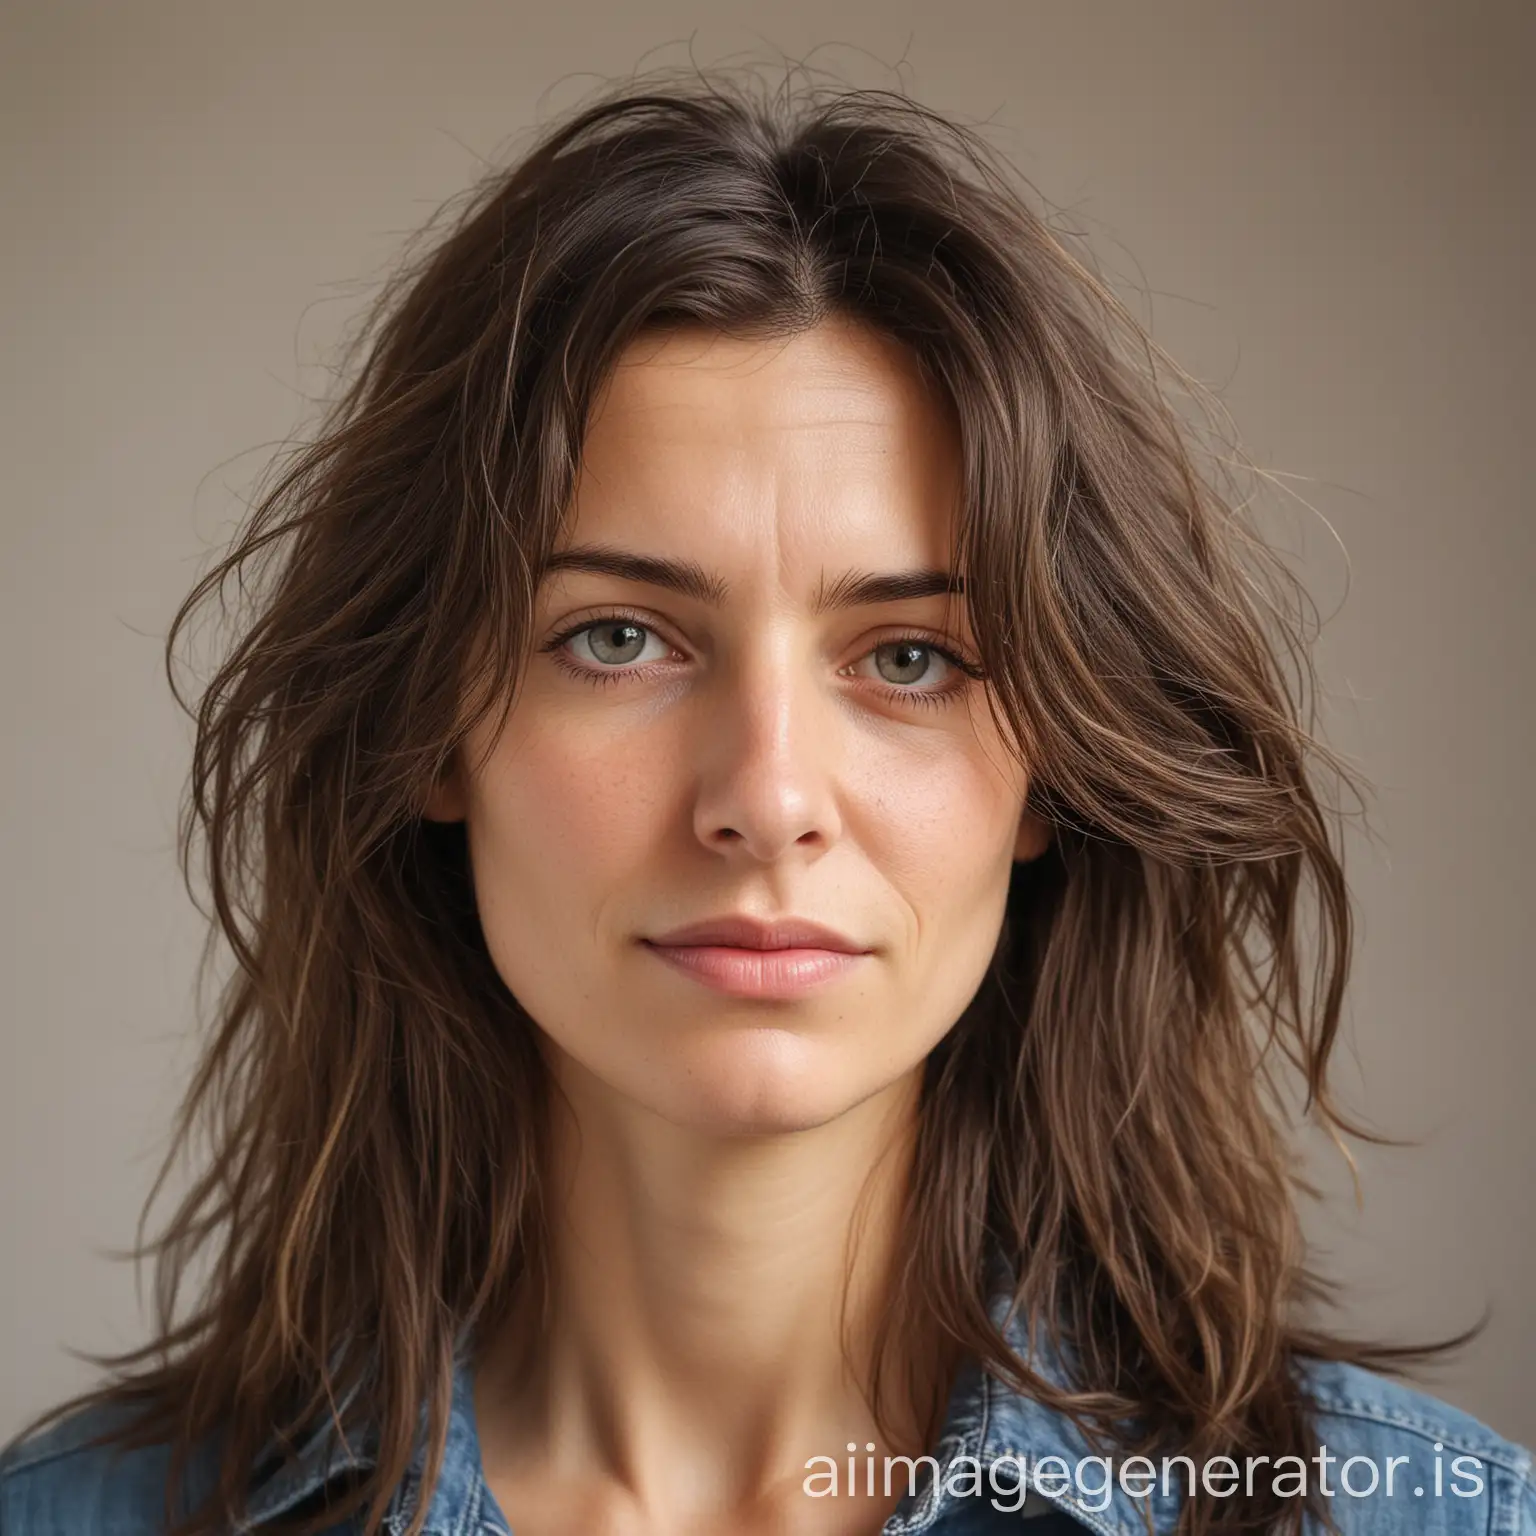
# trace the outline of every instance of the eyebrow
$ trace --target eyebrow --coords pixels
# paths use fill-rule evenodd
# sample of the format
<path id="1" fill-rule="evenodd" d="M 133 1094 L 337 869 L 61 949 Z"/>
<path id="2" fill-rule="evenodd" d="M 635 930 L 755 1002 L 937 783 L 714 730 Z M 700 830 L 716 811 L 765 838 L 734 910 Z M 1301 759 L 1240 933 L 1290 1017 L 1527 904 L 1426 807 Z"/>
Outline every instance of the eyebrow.
<path id="1" fill-rule="evenodd" d="M 564 570 L 585 571 L 672 590 L 710 607 L 723 607 L 731 592 L 728 584 L 693 561 L 668 559 L 637 554 L 610 546 L 577 545 L 551 555 L 540 570 L 540 580 Z M 887 573 L 847 571 L 828 586 L 824 581 L 812 603 L 814 613 L 942 595 L 964 595 L 964 583 L 961 577 L 940 568 Z"/>

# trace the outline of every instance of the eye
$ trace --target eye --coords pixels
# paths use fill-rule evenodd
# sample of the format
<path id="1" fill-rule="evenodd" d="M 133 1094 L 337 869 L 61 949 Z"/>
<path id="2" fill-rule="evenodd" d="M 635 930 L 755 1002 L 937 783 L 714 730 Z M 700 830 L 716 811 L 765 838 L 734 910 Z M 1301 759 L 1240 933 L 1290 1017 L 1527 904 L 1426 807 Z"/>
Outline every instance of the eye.
<path id="1" fill-rule="evenodd" d="M 589 624 L 567 636 L 562 643 L 568 646 L 577 658 L 604 668 L 615 668 L 645 661 L 664 659 L 671 649 L 646 627 L 628 619 L 606 619 Z M 648 642 L 660 648 L 659 652 L 647 655 L 646 649 Z"/>
<path id="2" fill-rule="evenodd" d="M 878 645 L 870 654 L 880 678 L 889 683 L 905 687 L 925 682 L 942 682 L 946 672 L 952 669 L 952 662 L 935 646 L 911 637 Z"/>
<path id="3" fill-rule="evenodd" d="M 857 674 L 884 685 L 880 690 L 890 699 L 905 705 L 935 707 L 947 705 L 962 697 L 973 682 L 985 681 L 984 669 L 939 640 L 920 634 L 910 634 L 877 644 L 843 675 Z"/>
<path id="4" fill-rule="evenodd" d="M 618 684 L 628 680 L 655 675 L 655 664 L 676 660 L 675 648 L 641 616 L 618 612 L 580 621 L 552 637 L 541 648 L 564 670 L 591 684 Z M 887 696 L 909 704 L 936 705 L 947 703 L 966 689 L 970 681 L 984 677 L 982 670 L 937 640 L 921 634 L 910 634 L 875 645 L 840 675 L 858 675 L 882 685 Z"/>

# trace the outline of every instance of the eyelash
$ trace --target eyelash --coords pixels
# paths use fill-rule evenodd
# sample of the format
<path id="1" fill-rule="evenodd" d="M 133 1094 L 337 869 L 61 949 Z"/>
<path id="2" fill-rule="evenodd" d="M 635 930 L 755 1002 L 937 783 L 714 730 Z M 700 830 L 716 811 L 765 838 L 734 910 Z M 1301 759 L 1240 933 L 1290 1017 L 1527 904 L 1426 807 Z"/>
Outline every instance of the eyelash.
<path id="1" fill-rule="evenodd" d="M 981 669 L 932 636 L 919 630 L 883 640 L 867 654 L 888 645 L 912 643 L 938 655 L 955 669 L 958 678 L 941 688 L 921 690 L 886 684 L 875 684 L 880 693 L 904 705 L 916 703 L 921 707 L 938 707 L 952 703 L 966 688 L 969 681 L 981 681 L 985 675 Z M 656 626 L 642 615 L 622 610 L 615 610 L 584 619 L 550 638 L 541 648 L 563 670 L 597 687 L 605 687 L 647 672 L 647 666 L 615 667 L 598 670 L 572 661 L 563 650 L 566 644 L 578 635 L 607 624 L 629 623 L 652 634 L 656 633 Z"/>

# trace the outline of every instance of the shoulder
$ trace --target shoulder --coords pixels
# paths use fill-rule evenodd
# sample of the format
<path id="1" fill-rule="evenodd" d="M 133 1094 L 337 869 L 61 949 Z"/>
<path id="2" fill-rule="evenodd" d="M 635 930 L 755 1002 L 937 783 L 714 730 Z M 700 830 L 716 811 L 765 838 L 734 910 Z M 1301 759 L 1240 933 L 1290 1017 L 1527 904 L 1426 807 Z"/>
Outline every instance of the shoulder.
<path id="1" fill-rule="evenodd" d="M 165 1529 L 165 1490 L 170 1454 L 166 1446 L 131 1448 L 103 1440 L 127 1425 L 125 1410 L 110 1406 L 94 1406 L 78 1411 L 11 1446 L 0 1458 L 0 1536 L 137 1536 Z"/>
<path id="2" fill-rule="evenodd" d="M 1315 1408 L 1320 1461 L 1319 1483 L 1333 1489 L 1327 1503 L 1346 1534 L 1411 1531 L 1448 1533 L 1497 1532 L 1513 1536 L 1536 1536 L 1536 1489 L 1533 1485 L 1531 1453 L 1466 1413 L 1418 1389 L 1347 1363 L 1310 1361 L 1302 1364 L 1302 1381 Z"/>
<path id="3" fill-rule="evenodd" d="M 81 1409 L 0 1451 L 0 1536 L 161 1536 L 167 1529 L 166 1499 L 172 1456 L 169 1444 L 127 1445 L 121 1436 L 131 1423 L 131 1411 L 120 1404 L 99 1404 Z M 256 1530 L 280 1516 L 312 1516 L 322 1511 L 335 1482 L 369 1463 L 361 1442 L 340 1448 L 328 1430 L 320 1429 L 287 1460 L 278 1455 L 275 1442 L 253 1470 L 243 1530 Z M 176 1515 L 200 1504 L 213 1493 L 218 1477 L 218 1436 L 198 1442 L 185 1464 Z M 352 1521 L 328 1529 L 330 1536 L 352 1531 Z"/>

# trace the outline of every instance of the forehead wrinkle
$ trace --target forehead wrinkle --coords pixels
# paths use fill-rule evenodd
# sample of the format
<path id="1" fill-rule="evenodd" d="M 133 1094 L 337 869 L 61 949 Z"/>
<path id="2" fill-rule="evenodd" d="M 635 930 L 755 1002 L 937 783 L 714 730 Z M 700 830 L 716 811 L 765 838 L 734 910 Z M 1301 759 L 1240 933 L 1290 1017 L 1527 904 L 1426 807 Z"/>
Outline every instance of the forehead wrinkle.
<path id="1" fill-rule="evenodd" d="M 666 527 L 677 522 L 676 498 L 689 483 L 688 462 L 708 442 L 714 479 L 697 483 L 686 498 L 707 497 L 716 516 L 730 503 L 732 518 L 752 522 L 758 570 L 776 572 L 781 598 L 803 587 L 806 555 L 815 555 L 816 529 L 867 524 L 887 498 L 930 503 L 918 520 L 927 524 L 949 492 L 934 481 L 949 466 L 924 451 L 935 402 L 900 347 L 878 335 L 841 325 L 802 335 L 761 340 L 685 334 L 649 345 L 617 367 L 587 433 L 578 481 L 589 493 L 601 487 L 605 513 Z M 908 538 L 877 539 L 869 553 L 884 545 L 885 559 L 861 559 L 848 548 L 834 578 L 820 560 L 812 613 L 851 607 L 877 571 L 887 579 L 878 601 L 918 600 L 953 590 L 931 576 L 926 589 L 901 590 L 899 577 L 948 563 L 948 553 L 931 529 L 911 549 L 897 550 Z M 732 590 L 722 578 L 695 562 L 683 581 L 670 576 L 660 584 L 714 605 Z M 597 541 L 619 525 L 607 514 L 592 532 Z M 744 392 L 731 388 L 729 380 L 755 378 L 759 384 Z M 799 441 L 786 458 L 769 443 Z"/>

